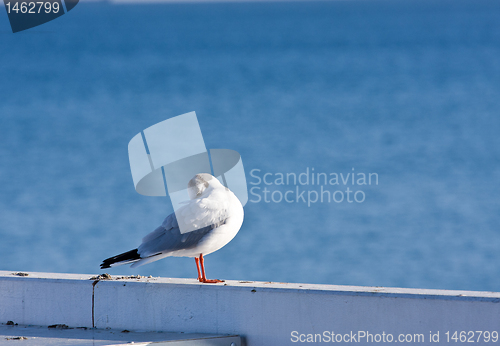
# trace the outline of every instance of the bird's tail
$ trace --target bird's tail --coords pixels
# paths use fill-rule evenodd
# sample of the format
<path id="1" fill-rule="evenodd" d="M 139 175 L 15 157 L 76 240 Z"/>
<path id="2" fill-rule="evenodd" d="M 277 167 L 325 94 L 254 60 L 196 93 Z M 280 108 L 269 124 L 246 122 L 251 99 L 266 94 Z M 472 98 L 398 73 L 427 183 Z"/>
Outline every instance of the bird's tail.
<path id="1" fill-rule="evenodd" d="M 135 262 L 141 259 L 141 258 L 138 252 L 138 248 L 133 250 L 129 251 L 109 258 L 104 260 L 100 265 L 101 269 L 105 269 L 111 267 Z"/>

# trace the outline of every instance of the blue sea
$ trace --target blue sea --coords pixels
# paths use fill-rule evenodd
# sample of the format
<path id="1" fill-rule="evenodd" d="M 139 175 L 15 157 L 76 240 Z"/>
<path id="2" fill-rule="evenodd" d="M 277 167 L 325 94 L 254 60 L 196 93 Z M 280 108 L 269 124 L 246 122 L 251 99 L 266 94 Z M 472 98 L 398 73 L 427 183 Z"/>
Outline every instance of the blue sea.
<path id="1" fill-rule="evenodd" d="M 500 291 L 500 2 L 496 1 L 356 1 L 120 4 L 81 1 L 70 13 L 41 26 L 12 35 L 6 12 L 0 8 L 0 270 L 99 274 L 100 261 L 133 248 L 173 210 L 169 198 L 142 196 L 135 192 L 129 165 L 127 146 L 130 139 L 145 128 L 176 115 L 196 111 L 207 148 L 228 148 L 240 152 L 250 190 L 243 226 L 233 242 L 206 258 L 207 277 L 222 279 Z M 109 273 L 195 278 L 197 274 L 193 258 L 168 258 L 133 270 L 125 266 L 109 269 Z M 339 184 L 279 184 L 280 174 L 312 179 L 312 172 L 339 178 Z M 337 201 L 306 202 L 322 189 L 335 196 Z M 358 178 L 371 173 L 371 184 L 358 184 Z M 305 190 L 305 201 L 295 195 Z M 288 192 L 288 201 L 277 201 Z"/>

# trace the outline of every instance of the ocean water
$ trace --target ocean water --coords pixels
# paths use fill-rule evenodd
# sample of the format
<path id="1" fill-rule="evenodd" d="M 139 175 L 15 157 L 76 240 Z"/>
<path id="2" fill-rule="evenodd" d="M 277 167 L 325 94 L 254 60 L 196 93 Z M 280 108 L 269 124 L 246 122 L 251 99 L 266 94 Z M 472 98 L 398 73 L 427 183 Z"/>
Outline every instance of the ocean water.
<path id="1" fill-rule="evenodd" d="M 42 26 L 12 35 L 5 12 L 0 10 L 0 258 L 1 270 L 97 273 L 102 259 L 138 247 L 142 237 L 154 229 L 173 209 L 168 199 L 141 196 L 135 192 L 128 163 L 127 142 L 143 129 L 165 119 L 195 110 L 208 148 L 231 148 L 241 154 L 251 192 L 242 229 L 230 244 L 206 258 L 207 274 L 210 278 L 334 284 L 483 290 L 500 291 L 500 4 L 496 1 L 347 1 L 118 5 L 105 2 L 82 2 L 68 14 Z M 124 266 L 107 270 L 111 273 L 196 278 L 194 259 L 169 258 L 133 270 Z M 309 171 L 309 184 L 276 185 L 279 173 L 299 175 Z M 340 185 L 312 185 L 312 171 L 334 178 L 338 173 Z M 325 191 L 342 201 L 307 203 L 307 195 Z M 357 185 L 361 173 L 372 174 L 372 185 Z M 348 202 L 347 189 L 356 192 L 358 201 Z M 355 173 L 356 183 L 340 178 Z M 278 198 L 288 192 L 289 203 Z M 295 195 L 305 190 L 305 201 Z"/>

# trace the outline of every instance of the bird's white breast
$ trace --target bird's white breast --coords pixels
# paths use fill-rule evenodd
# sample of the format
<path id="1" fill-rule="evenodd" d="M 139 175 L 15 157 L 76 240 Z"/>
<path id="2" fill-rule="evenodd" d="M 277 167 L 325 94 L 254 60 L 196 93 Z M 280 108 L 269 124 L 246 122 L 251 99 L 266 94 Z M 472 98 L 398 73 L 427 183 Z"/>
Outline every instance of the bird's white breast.
<path id="1" fill-rule="evenodd" d="M 231 191 L 227 191 L 228 201 L 228 206 L 226 222 L 215 228 L 201 240 L 199 244 L 195 248 L 175 251 L 169 255 L 183 257 L 198 257 L 200 254 L 207 255 L 216 251 L 228 244 L 236 235 L 240 229 L 242 225 L 244 217 L 244 213 L 243 208 L 239 200 Z"/>

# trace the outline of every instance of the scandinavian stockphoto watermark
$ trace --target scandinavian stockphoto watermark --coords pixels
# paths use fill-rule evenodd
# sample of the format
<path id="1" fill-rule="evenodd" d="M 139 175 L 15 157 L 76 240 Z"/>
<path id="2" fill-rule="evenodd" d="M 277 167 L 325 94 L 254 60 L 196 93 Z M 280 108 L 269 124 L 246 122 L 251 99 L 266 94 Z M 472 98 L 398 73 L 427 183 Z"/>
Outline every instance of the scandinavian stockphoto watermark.
<path id="1" fill-rule="evenodd" d="M 363 203 L 366 199 L 366 194 L 362 187 L 379 184 L 379 177 L 377 173 L 371 173 L 357 172 L 354 167 L 350 172 L 315 172 L 316 169 L 307 167 L 304 172 L 298 174 L 293 172 L 285 173 L 280 172 L 276 173 L 267 172 L 263 173 L 261 169 L 252 169 L 250 172 L 251 179 L 248 184 L 253 185 L 250 189 L 250 202 L 257 203 L 261 202 L 268 203 L 306 203 L 308 207 L 316 203 Z"/>
<path id="2" fill-rule="evenodd" d="M 178 220 L 186 220 L 182 213 L 186 204 L 191 198 L 192 189 L 188 185 L 190 181 L 196 174 L 205 173 L 211 174 L 236 195 L 243 207 L 247 203 L 248 197 L 246 179 L 242 159 L 238 152 L 230 149 L 207 149 L 195 112 L 189 112 L 160 122 L 149 127 L 134 136 L 130 141 L 128 147 L 130 167 L 135 188 L 138 193 L 145 196 L 169 196 Z M 191 224 L 179 221 L 180 233 L 187 233 L 194 230 Z M 197 227 L 205 227 L 213 222 L 210 218 L 197 220 Z"/>
<path id="3" fill-rule="evenodd" d="M 51 21 L 63 15 L 73 9 L 78 4 L 79 0 L 47 0 L 39 1 L 35 0 L 31 1 L 17 0 L 4 0 L 4 3 L 13 33 L 19 32 Z"/>
<path id="4" fill-rule="evenodd" d="M 363 344 L 382 343 L 408 343 L 412 344 L 421 343 L 427 344 L 442 343 L 495 343 L 499 341 L 499 335 L 498 331 L 455 330 L 441 331 L 431 331 L 422 333 L 400 333 L 372 332 L 364 330 L 340 333 L 332 331 L 324 331 L 321 333 L 302 333 L 298 331 L 292 331 L 290 335 L 290 341 L 294 343 L 359 343 Z"/>

